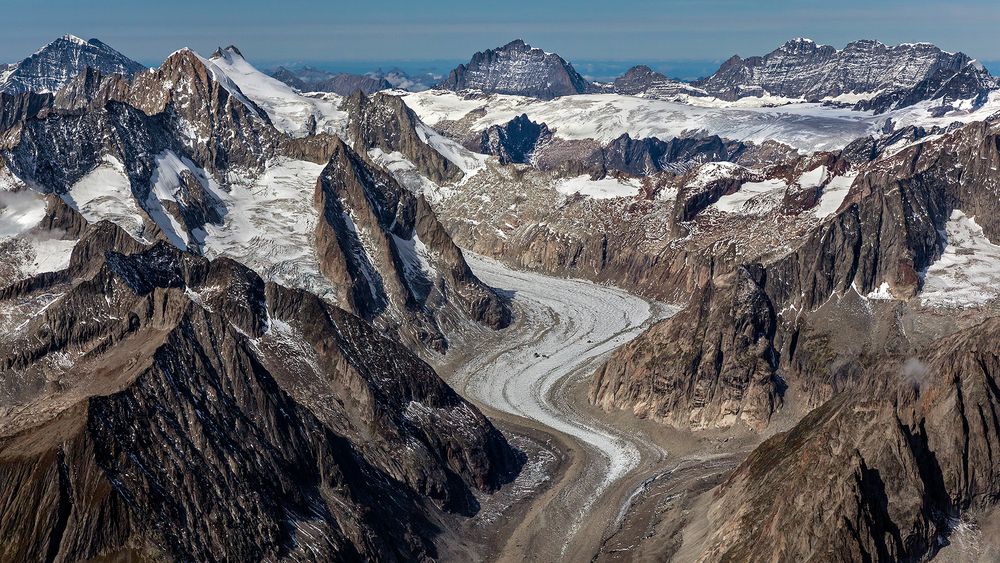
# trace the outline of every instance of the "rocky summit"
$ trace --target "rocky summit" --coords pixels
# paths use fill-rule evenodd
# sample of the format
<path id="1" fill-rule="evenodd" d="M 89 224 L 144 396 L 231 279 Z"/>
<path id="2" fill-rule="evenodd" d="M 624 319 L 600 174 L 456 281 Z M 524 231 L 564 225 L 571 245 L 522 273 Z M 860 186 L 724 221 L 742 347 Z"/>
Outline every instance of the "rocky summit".
<path id="1" fill-rule="evenodd" d="M 477 53 L 435 85 L 396 70 L 337 75 L 335 60 L 260 70 L 254 62 L 275 56 L 259 43 L 219 48 L 207 56 L 182 46 L 148 70 L 96 40 L 64 36 L 0 73 L 0 561 L 1000 561 L 1000 337 L 1000 88 L 986 68 L 971 57 L 929 45 L 857 41 L 839 49 L 799 38 L 762 57 L 733 57 L 710 77 L 688 83 L 633 62 L 614 82 L 592 83 L 563 58 L 518 41 Z"/>
<path id="2" fill-rule="evenodd" d="M 18 94 L 26 92 L 45 93 L 54 92 L 66 84 L 74 77 L 88 68 L 106 75 L 120 75 L 129 77 L 146 69 L 146 67 L 130 59 L 99 40 L 93 39 L 86 41 L 71 35 L 65 35 L 45 46 L 24 60 L 9 65 L 0 71 L 0 92 Z"/>
<path id="3" fill-rule="evenodd" d="M 543 99 L 588 92 L 594 87 L 576 71 L 571 64 L 558 55 L 532 47 L 521 40 L 514 40 L 504 46 L 475 53 L 469 63 L 457 66 L 436 88 L 455 91 L 474 90 L 490 93 L 522 95 Z"/>
<path id="4" fill-rule="evenodd" d="M 950 100 L 975 98 L 992 87 L 993 80 L 981 65 L 963 53 L 949 53 L 931 44 L 923 43 L 888 46 L 878 41 L 866 40 L 855 41 L 838 50 L 830 45 L 820 45 L 808 39 L 798 38 L 789 41 L 766 55 L 743 58 L 735 54 L 712 75 L 693 84 L 722 99 L 733 100 L 746 97 L 773 97 L 810 100 L 841 100 L 851 103 L 880 97 L 883 101 L 865 104 L 882 110 L 932 99 L 946 98 Z M 975 75 L 976 86 L 969 87 L 968 80 L 956 77 L 970 73 Z M 890 102 L 886 96 L 897 98 Z M 951 88 L 944 86 L 953 81 Z"/>

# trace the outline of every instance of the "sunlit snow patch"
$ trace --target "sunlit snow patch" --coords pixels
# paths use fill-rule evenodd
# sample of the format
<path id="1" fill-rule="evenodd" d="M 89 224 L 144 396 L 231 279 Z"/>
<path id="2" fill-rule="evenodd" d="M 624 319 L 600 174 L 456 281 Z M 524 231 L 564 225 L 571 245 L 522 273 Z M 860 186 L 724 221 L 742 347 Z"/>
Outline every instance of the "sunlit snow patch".
<path id="1" fill-rule="evenodd" d="M 971 307 L 980 305 L 1000 295 L 1000 247 L 987 239 L 982 229 L 973 218 L 966 216 L 961 210 L 954 210 L 946 226 L 947 245 L 941 257 L 928 268 L 923 286 L 922 303 L 926 305 L 953 307 Z"/>
<path id="2" fill-rule="evenodd" d="M 474 175 L 484 168 L 488 157 L 484 155 L 470 151 L 454 141 L 445 137 L 423 123 L 417 125 L 416 132 L 421 140 L 459 168 L 466 175 L 466 179 Z"/>
<path id="3" fill-rule="evenodd" d="M 849 174 L 831 178 L 822 191 L 821 198 L 817 205 L 812 209 L 812 213 L 819 218 L 824 218 L 834 213 L 840 208 L 849 192 L 852 185 L 858 174 Z"/>
<path id="4" fill-rule="evenodd" d="M 131 190 L 131 184 L 125 172 L 124 165 L 114 156 L 107 155 L 99 165 L 71 187 L 68 193 L 61 196 L 68 204 L 82 214 L 88 222 L 93 223 L 103 220 L 108 220 L 116 224 L 137 240 L 148 243 L 152 240 L 148 238 L 142 211 L 137 204 Z"/>
<path id="5" fill-rule="evenodd" d="M 595 199 L 631 198 L 638 194 L 638 186 L 632 183 L 624 183 L 615 178 L 607 177 L 597 180 L 591 180 L 588 174 L 562 180 L 556 184 L 556 190 L 561 194 L 569 196 L 579 193 L 581 195 Z"/>
<path id="6" fill-rule="evenodd" d="M 788 186 L 784 180 L 778 179 L 772 179 L 759 182 L 745 182 L 737 192 L 722 197 L 714 204 L 717 209 L 726 213 L 763 214 L 778 206 Z"/>

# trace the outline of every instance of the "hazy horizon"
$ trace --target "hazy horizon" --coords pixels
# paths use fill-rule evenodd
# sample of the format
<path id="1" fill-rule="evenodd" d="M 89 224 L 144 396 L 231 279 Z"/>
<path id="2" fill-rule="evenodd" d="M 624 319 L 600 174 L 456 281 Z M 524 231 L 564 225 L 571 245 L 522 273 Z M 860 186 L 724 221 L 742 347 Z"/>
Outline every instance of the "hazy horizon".
<path id="1" fill-rule="evenodd" d="M 794 37 L 806 37 L 840 48 L 854 39 L 873 38 L 888 44 L 924 41 L 986 61 L 1000 61 L 1000 44 L 994 41 L 996 27 L 1000 24 L 1000 4 L 981 0 L 965 0 L 944 5 L 935 2 L 890 0 L 879 3 L 845 0 L 833 5 L 828 2 L 777 0 L 764 6 L 748 0 L 637 0 L 626 7 L 593 0 L 580 0 L 570 9 L 548 1 L 508 0 L 503 6 L 443 0 L 416 5 L 388 0 L 372 0 L 362 3 L 331 2 L 318 6 L 304 0 L 286 0 L 278 10 L 264 0 L 245 0 L 237 5 L 182 0 L 153 4 L 112 0 L 85 2 L 53 0 L 42 9 L 35 2 L 12 0 L 5 3 L 4 40 L 0 45 L 0 60 L 9 62 L 22 59 L 56 37 L 69 33 L 86 38 L 97 37 L 139 62 L 155 65 L 182 46 L 208 54 L 220 45 L 237 44 L 254 63 L 266 66 L 288 61 L 322 61 L 339 64 L 404 60 L 413 62 L 467 60 L 474 52 L 501 45 L 518 36 L 533 45 L 559 54 L 571 62 L 721 61 L 736 53 L 745 56 L 763 54 Z"/>

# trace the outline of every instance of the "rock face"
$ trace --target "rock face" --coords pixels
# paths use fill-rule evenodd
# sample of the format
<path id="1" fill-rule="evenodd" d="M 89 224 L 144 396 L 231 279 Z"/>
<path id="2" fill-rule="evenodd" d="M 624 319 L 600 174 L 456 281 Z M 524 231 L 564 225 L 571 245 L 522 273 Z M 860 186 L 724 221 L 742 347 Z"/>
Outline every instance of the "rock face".
<path id="1" fill-rule="evenodd" d="M 636 176 L 649 175 L 659 171 L 670 170 L 680 172 L 702 163 L 737 160 L 746 148 L 743 143 L 723 140 L 717 136 L 674 138 L 666 141 L 656 138 L 633 139 L 626 133 L 612 141 L 603 150 L 604 169 L 608 171 L 619 171 Z"/>
<path id="2" fill-rule="evenodd" d="M 307 293 L 271 284 L 229 259 L 210 260 L 182 253 L 164 243 L 144 247 L 107 222 L 88 227 L 66 271 L 40 275 L 0 290 L 6 334 L 0 347 L 0 473 L 9 493 L 0 502 L 0 525 L 7 532 L 0 553 L 8 560 L 83 560 L 97 558 L 237 559 L 316 558 L 327 560 L 415 560 L 435 557 L 436 522 L 442 510 L 471 515 L 478 506 L 471 491 L 492 491 L 511 478 L 521 464 L 503 438 L 477 410 L 457 396 L 425 363 L 357 318 Z"/>
<path id="3" fill-rule="evenodd" d="M 869 97 L 890 95 L 899 98 L 893 103 L 879 102 L 876 107 L 901 106 L 905 98 L 907 103 L 931 99 L 955 76 L 973 71 L 992 86 L 992 81 L 979 64 L 962 53 L 947 53 L 930 44 L 904 44 L 890 47 L 876 41 L 864 40 L 849 43 L 842 51 L 829 46 L 817 44 L 807 39 L 794 39 L 769 54 L 745 59 L 735 56 L 725 62 L 714 75 L 693 84 L 713 95 L 726 100 L 734 100 L 749 96 L 774 96 L 797 99 L 815 100 L 853 94 Z M 978 97 L 979 92 L 969 92 L 956 84 L 940 94 L 973 94 L 963 99 Z M 968 83 L 967 78 L 958 81 Z"/>
<path id="4" fill-rule="evenodd" d="M 539 145 L 551 140 L 552 134 L 546 125 L 533 122 L 526 115 L 522 114 L 503 125 L 494 125 L 483 131 L 477 148 L 478 152 L 497 156 L 502 164 L 518 163 L 527 164 L 531 162 L 532 156 Z"/>
<path id="5" fill-rule="evenodd" d="M 116 74 L 129 77 L 146 69 L 146 67 L 128 58 L 96 39 L 85 41 L 77 37 L 66 35 L 47 45 L 29 57 L 0 72 L 0 91 L 12 94 L 27 92 L 50 93 L 57 91 L 75 77 L 89 68 L 106 75 Z"/>
<path id="6" fill-rule="evenodd" d="M 281 81 L 290 86 L 301 91 L 306 92 L 311 91 L 311 81 L 307 81 L 297 73 L 284 67 L 279 66 L 279 67 L 270 72 L 270 76 Z"/>
<path id="7" fill-rule="evenodd" d="M 348 303 L 351 311 L 366 319 L 373 320 L 387 313 L 391 304 L 397 304 L 395 313 L 407 315 L 393 330 L 415 333 L 417 339 L 440 351 L 445 351 L 446 340 L 432 313 L 449 300 L 463 309 L 475 320 L 500 329 L 509 323 L 510 313 L 506 303 L 473 275 L 461 254 L 424 199 L 402 188 L 391 176 L 367 162 L 343 142 L 336 147 L 316 186 L 314 201 L 321 214 L 315 233 L 317 252 L 322 272 L 338 286 L 350 288 Z"/>
<path id="8" fill-rule="evenodd" d="M 576 72 L 572 65 L 557 55 L 534 48 L 520 40 L 515 40 L 501 47 L 476 53 L 468 64 L 460 65 L 450 72 L 449 76 L 438 84 L 436 88 L 455 91 L 477 90 L 482 92 L 528 96 L 543 99 L 550 99 L 560 96 L 585 93 L 591 90 L 592 86 Z"/>
<path id="9" fill-rule="evenodd" d="M 533 164 L 543 170 L 556 170 L 567 175 L 587 174 L 596 179 L 616 174 L 623 174 L 636 177 L 651 176 L 664 171 L 674 174 L 682 174 L 692 168 L 705 163 L 740 159 L 748 147 L 742 143 L 723 140 L 717 136 L 673 138 L 665 141 L 654 137 L 634 139 L 626 133 L 603 146 L 593 141 L 565 141 L 548 135 L 535 145 L 531 152 Z"/>
<path id="10" fill-rule="evenodd" d="M 674 99 L 682 95 L 695 96 L 707 96 L 705 92 L 686 83 L 672 79 L 643 65 L 638 65 L 631 68 L 623 75 L 615 79 L 612 92 L 624 95 L 641 96 L 659 99 Z"/>
<path id="11" fill-rule="evenodd" d="M 873 336 L 877 319 L 858 301 L 880 288 L 901 299 L 919 295 L 924 272 L 939 256 L 945 244 L 943 227 L 955 208 L 982 218 L 982 231 L 991 241 L 1000 234 L 995 207 L 1000 183 L 990 166 L 1000 159 L 997 147 L 998 124 L 994 122 L 970 124 L 948 135 L 875 159 L 856 180 L 835 215 L 805 232 L 790 252 L 741 263 L 725 257 L 731 245 L 713 251 L 711 278 L 700 285 L 691 304 L 675 317 L 657 325 L 618 352 L 597 373 L 591 388 L 591 399 L 606 408 L 626 408 L 682 427 L 728 426 L 737 421 L 759 429 L 767 424 L 787 386 L 805 398 L 809 406 L 818 406 L 836 393 L 852 389 L 859 381 L 854 375 L 860 356 L 904 345 L 908 338 L 890 327 L 881 337 Z M 866 320 L 857 321 L 855 342 L 869 342 L 858 349 L 849 340 L 836 344 L 848 325 L 836 331 L 815 328 L 845 323 L 839 312 L 860 307 Z M 730 192 L 734 187 L 721 183 L 718 191 Z"/>
<path id="12" fill-rule="evenodd" d="M 596 372 L 591 388 L 591 400 L 608 409 L 621 404 L 631 405 L 636 415 L 696 429 L 712 426 L 730 426 L 740 421 L 760 429 L 780 403 L 780 383 L 777 373 L 778 357 L 772 343 L 777 327 L 776 313 L 763 288 L 763 268 L 740 268 L 731 275 L 713 281 L 694 296 L 691 303 L 680 313 L 617 351 L 614 358 Z"/>
<path id="13" fill-rule="evenodd" d="M 399 97 L 378 93 L 370 98 L 360 92 L 356 92 L 344 102 L 343 107 L 349 114 L 348 138 L 353 146 L 365 152 L 375 148 L 387 153 L 400 152 L 425 176 L 435 182 L 441 183 L 459 180 L 463 175 L 462 170 L 425 142 L 428 130 Z"/>
<path id="14" fill-rule="evenodd" d="M 997 88 L 997 82 L 981 64 L 976 61 L 971 61 L 956 72 L 946 68 L 940 68 L 911 88 L 892 91 L 881 94 L 870 99 L 859 102 L 855 107 L 860 110 L 872 110 L 879 113 L 916 104 L 924 100 L 941 100 L 942 106 L 935 111 L 942 112 L 951 111 L 953 103 L 971 100 L 974 107 L 984 104 L 989 93 Z"/>
<path id="15" fill-rule="evenodd" d="M 917 561 L 933 555 L 954 535 L 957 523 L 993 511 L 1000 488 L 1000 467 L 994 454 L 1000 442 L 997 422 L 1000 351 L 997 346 L 1000 322 L 993 319 L 950 336 L 919 357 L 880 359 L 865 367 L 864 380 L 883 382 L 884 388 L 838 396 L 805 417 L 794 429 L 773 437 L 758 447 L 717 492 L 711 515 L 714 525 L 702 559 L 730 561 L 749 560 L 792 561 L 810 557 L 825 560 Z"/>

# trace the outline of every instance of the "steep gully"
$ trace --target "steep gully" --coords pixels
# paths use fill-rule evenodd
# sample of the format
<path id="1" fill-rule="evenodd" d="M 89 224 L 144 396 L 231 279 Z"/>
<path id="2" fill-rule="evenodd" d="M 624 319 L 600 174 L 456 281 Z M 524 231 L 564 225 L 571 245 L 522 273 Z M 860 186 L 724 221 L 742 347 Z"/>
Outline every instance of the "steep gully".
<path id="1" fill-rule="evenodd" d="M 482 281 L 510 295 L 516 319 L 511 327 L 497 333 L 477 332 L 456 348 L 461 356 L 438 370 L 461 395 L 517 426 L 527 427 L 562 442 L 570 453 L 570 468 L 560 476 L 511 533 L 506 546 L 496 546 L 503 556 L 512 560 L 541 560 L 572 559 L 593 553 L 605 529 L 616 516 L 631 491 L 618 490 L 646 460 L 662 460 L 668 453 L 624 428 L 594 416 L 582 393 L 573 392 L 612 351 L 639 335 L 649 325 L 676 312 L 674 308 L 635 296 L 619 289 L 580 280 L 562 279 L 511 269 L 491 259 L 465 253 L 471 268 Z"/>

